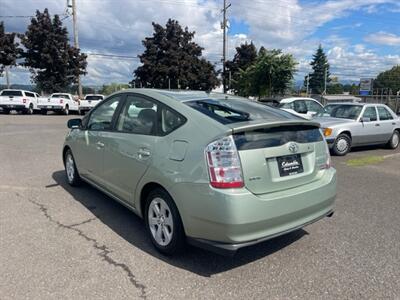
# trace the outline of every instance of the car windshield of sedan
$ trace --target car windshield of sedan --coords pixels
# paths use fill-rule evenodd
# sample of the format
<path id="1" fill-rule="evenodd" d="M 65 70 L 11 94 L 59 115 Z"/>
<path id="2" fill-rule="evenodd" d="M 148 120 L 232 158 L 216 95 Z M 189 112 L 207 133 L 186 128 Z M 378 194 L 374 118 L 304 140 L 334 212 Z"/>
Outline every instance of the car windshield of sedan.
<path id="1" fill-rule="evenodd" d="M 362 106 L 358 105 L 338 105 L 331 110 L 330 115 L 332 117 L 336 118 L 349 119 L 356 120 L 362 110 Z"/>

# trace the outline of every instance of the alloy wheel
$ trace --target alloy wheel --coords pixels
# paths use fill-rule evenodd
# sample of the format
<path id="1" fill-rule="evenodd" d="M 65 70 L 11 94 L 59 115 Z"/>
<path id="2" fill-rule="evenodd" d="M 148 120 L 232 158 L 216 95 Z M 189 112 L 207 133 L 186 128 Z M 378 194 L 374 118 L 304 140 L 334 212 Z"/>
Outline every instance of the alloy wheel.
<path id="1" fill-rule="evenodd" d="M 148 224 L 151 233 L 153 237 L 157 244 L 161 246 L 167 246 L 171 241 L 173 237 L 174 224 L 172 215 L 171 210 L 167 203 L 161 198 L 157 197 L 152 200 L 149 206 L 148 211 Z"/>

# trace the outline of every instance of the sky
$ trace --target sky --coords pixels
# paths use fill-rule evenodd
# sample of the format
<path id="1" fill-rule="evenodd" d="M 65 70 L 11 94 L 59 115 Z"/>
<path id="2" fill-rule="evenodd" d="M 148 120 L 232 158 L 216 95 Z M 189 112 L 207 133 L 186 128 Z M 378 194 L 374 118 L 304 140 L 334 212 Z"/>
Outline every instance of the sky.
<path id="1" fill-rule="evenodd" d="M 295 80 L 301 80 L 311 69 L 309 63 L 317 47 L 321 44 L 329 59 L 331 76 L 337 76 L 340 81 L 358 81 L 360 77 L 374 77 L 380 72 L 400 64 L 400 0 L 333 0 L 329 1 L 289 0 L 255 0 L 249 1 L 231 0 L 227 15 L 229 21 L 228 38 L 228 57 L 232 59 L 236 47 L 242 43 L 251 41 L 258 47 L 281 49 L 286 53 L 292 53 L 298 62 Z M 222 47 L 221 12 L 223 0 L 76 0 L 78 9 L 78 19 L 79 41 L 81 50 L 88 54 L 88 73 L 83 79 L 83 84 L 97 86 L 113 82 L 128 83 L 133 77 L 132 73 L 141 62 L 133 56 L 141 54 L 144 50 L 141 41 L 152 34 L 152 21 L 164 25 L 169 18 L 178 20 L 180 24 L 196 32 L 195 41 L 203 47 L 203 55 L 221 69 Z M 46 6 L 52 14 L 58 14 L 65 18 L 63 23 L 68 29 L 72 43 L 72 17 L 67 14 L 67 0 L 0 0 L 0 20 L 4 21 L 6 31 L 23 33 L 30 22 L 29 16 L 33 16 L 38 8 L 41 12 Z M 30 83 L 30 73 L 20 67 L 11 71 L 11 82 L 25 84 Z M 128 57 L 99 56 L 95 54 L 119 55 Z M 4 76 L 0 84 L 6 83 Z"/>

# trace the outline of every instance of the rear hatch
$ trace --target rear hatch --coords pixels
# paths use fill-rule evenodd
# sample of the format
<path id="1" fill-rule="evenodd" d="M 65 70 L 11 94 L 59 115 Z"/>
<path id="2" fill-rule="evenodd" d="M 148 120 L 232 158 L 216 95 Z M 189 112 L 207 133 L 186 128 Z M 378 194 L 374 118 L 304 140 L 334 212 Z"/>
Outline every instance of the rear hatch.
<path id="1" fill-rule="evenodd" d="M 0 101 L 2 104 L 19 105 L 24 104 L 24 97 L 22 93 L 22 91 L 14 90 L 3 90 L 0 96 Z M 25 102 L 27 101 L 26 99 Z"/>
<path id="2" fill-rule="evenodd" d="M 325 143 L 321 134 L 317 123 L 297 121 L 287 121 L 285 122 L 248 124 L 237 127 L 234 123 L 227 125 L 232 128 L 234 140 L 238 151 L 242 167 L 244 183 L 247 189 L 255 194 L 261 194 L 279 191 L 309 183 L 319 179 L 322 175 L 322 169 L 326 162 L 327 158 L 327 153 Z"/>

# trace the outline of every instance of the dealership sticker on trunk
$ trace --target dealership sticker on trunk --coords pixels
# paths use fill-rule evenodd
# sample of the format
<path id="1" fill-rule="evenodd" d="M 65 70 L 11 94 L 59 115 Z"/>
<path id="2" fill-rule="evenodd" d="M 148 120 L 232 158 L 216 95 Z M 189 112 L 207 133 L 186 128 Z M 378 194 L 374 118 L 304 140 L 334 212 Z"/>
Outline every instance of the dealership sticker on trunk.
<path id="1" fill-rule="evenodd" d="M 279 172 L 281 177 L 286 176 L 298 174 L 304 172 L 300 153 L 299 154 L 293 154 L 295 155 L 290 155 L 279 157 L 277 157 L 278 166 Z"/>

